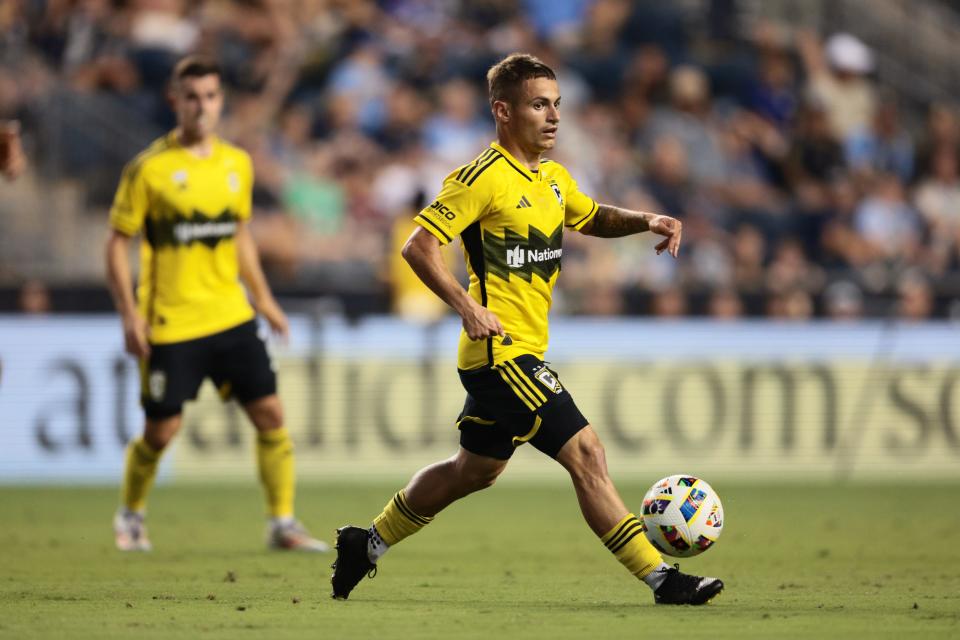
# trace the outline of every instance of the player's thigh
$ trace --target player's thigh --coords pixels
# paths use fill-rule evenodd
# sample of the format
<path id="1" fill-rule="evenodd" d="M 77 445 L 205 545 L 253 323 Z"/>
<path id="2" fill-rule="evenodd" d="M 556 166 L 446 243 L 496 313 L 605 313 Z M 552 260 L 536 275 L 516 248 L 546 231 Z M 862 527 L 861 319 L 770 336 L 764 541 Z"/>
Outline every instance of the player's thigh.
<path id="1" fill-rule="evenodd" d="M 223 400 L 234 396 L 240 404 L 244 406 L 277 393 L 277 380 L 264 339 L 259 335 L 256 321 L 252 320 L 217 335 L 210 375 Z"/>
<path id="2" fill-rule="evenodd" d="M 175 343 L 151 345 L 150 355 L 140 361 L 141 387 L 141 402 L 148 420 L 161 420 L 181 414 L 184 402 L 194 399 L 207 372 L 207 347 L 206 338 Z"/>

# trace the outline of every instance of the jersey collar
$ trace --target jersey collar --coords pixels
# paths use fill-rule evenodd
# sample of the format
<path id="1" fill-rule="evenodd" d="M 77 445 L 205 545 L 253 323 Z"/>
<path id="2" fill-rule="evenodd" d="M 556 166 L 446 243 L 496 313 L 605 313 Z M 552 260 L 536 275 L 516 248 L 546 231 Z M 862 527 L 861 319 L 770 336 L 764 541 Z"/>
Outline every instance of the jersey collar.
<path id="1" fill-rule="evenodd" d="M 502 154 L 505 160 L 511 166 L 530 181 L 533 182 L 540 181 L 542 172 L 532 172 L 497 142 L 491 142 L 490 147 L 496 150 Z"/>

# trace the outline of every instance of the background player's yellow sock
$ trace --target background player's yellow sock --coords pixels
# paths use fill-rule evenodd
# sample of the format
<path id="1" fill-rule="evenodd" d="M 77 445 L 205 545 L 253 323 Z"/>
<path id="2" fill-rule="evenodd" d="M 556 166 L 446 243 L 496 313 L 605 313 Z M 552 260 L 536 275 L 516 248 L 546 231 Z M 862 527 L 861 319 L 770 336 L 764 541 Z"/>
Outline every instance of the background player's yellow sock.
<path id="1" fill-rule="evenodd" d="M 609 532 L 602 537 L 601 541 L 630 572 L 647 583 L 655 590 L 662 580 L 655 580 L 655 585 L 647 579 L 655 570 L 666 566 L 663 562 L 661 555 L 652 545 L 644 534 L 642 528 L 642 524 L 634 514 L 629 513 Z"/>
<path id="2" fill-rule="evenodd" d="M 274 518 L 292 518 L 295 486 L 293 444 L 286 427 L 279 428 L 257 433 L 256 453 L 260 479 L 265 491 L 269 514 Z"/>
<path id="3" fill-rule="evenodd" d="M 142 437 L 130 442 L 126 451 L 125 470 L 122 491 L 122 503 L 127 510 L 142 513 L 145 509 L 147 495 L 153 483 L 162 451 L 156 451 L 145 442 Z"/>
<path id="4" fill-rule="evenodd" d="M 381 514 L 374 519 L 372 534 L 378 534 L 386 546 L 381 549 L 372 549 L 374 555 L 378 557 L 386 552 L 386 547 L 394 545 L 423 528 L 432 521 L 434 517 L 427 517 L 416 514 L 407 504 L 402 489 L 388 502 Z M 381 541 L 371 538 L 375 547 Z M 371 559 L 375 562 L 376 558 Z"/>

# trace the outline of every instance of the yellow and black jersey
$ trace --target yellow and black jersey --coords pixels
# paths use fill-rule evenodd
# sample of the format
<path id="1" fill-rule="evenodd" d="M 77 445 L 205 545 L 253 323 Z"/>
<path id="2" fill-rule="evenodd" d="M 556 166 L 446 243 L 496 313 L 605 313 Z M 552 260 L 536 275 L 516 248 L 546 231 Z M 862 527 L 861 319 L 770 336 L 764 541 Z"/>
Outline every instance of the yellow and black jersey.
<path id="1" fill-rule="evenodd" d="M 532 354 L 542 359 L 548 345 L 548 317 L 554 285 L 560 269 L 564 226 L 579 230 L 596 214 L 597 202 L 579 191 L 575 182 L 565 168 L 556 162 L 542 160 L 537 172 L 532 172 L 497 143 L 493 144 L 473 161 L 448 175 L 436 200 L 415 217 L 417 222 L 445 244 L 461 235 L 469 277 L 469 295 L 497 315 L 504 327 L 506 336 L 473 342 L 461 331 L 458 354 L 458 367 L 465 370 L 494 365 L 523 354 Z"/>
<path id="2" fill-rule="evenodd" d="M 125 167 L 110 213 L 110 226 L 129 237 L 142 232 L 138 297 L 140 309 L 151 325 L 151 342 L 159 344 L 177 342 L 207 336 L 236 326 L 253 318 L 255 313 L 239 280 L 239 266 L 234 237 L 239 225 L 250 217 L 253 176 L 251 160 L 246 152 L 219 139 L 215 141 L 211 155 L 202 159 L 185 149 L 172 132 L 153 143 Z"/>

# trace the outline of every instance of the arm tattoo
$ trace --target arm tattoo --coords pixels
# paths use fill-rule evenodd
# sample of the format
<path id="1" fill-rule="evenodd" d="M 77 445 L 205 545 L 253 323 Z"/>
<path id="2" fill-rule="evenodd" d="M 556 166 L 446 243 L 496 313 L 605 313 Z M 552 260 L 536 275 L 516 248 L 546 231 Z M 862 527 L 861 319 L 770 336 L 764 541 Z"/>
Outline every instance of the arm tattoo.
<path id="1" fill-rule="evenodd" d="M 606 238 L 621 237 L 633 234 L 649 231 L 649 220 L 650 214 L 627 210 L 609 205 L 600 204 L 594 218 L 583 230 L 584 234 Z"/>

